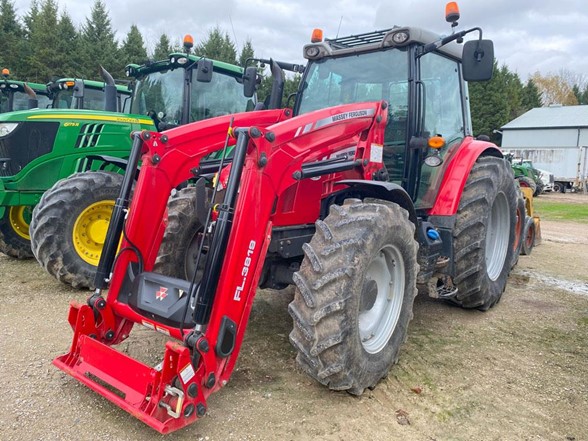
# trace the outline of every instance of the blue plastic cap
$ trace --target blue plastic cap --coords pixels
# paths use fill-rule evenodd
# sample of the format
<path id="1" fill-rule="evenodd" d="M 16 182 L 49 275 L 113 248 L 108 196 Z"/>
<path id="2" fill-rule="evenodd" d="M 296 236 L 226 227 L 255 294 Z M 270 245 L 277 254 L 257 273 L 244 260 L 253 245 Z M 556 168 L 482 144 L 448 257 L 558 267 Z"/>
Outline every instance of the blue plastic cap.
<path id="1" fill-rule="evenodd" d="M 438 240 L 440 239 L 440 235 L 438 231 L 432 228 L 427 230 L 427 235 L 429 239 L 434 240 Z"/>

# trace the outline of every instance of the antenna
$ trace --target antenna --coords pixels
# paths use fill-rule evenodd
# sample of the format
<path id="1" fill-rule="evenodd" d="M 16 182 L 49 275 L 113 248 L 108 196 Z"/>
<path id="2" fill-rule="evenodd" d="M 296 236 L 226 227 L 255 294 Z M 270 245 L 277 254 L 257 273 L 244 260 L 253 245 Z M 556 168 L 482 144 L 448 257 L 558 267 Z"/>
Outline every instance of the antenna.
<path id="1" fill-rule="evenodd" d="M 343 18 L 343 15 L 342 17 L 341 15 L 340 20 L 336 36 L 335 38 L 339 38 L 338 37 L 340 30 Z"/>
<path id="2" fill-rule="evenodd" d="M 229 15 L 229 19 L 231 26 L 235 42 L 235 46 L 238 47 L 239 47 L 236 35 L 233 24 L 232 19 L 230 13 Z"/>

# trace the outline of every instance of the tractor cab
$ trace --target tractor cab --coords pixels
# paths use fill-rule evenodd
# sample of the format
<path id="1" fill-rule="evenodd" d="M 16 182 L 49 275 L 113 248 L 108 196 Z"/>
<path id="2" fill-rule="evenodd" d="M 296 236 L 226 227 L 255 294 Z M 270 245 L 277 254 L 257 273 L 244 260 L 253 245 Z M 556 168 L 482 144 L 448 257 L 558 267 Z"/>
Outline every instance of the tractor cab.
<path id="1" fill-rule="evenodd" d="M 209 59 L 190 53 L 193 43 L 192 37 L 187 35 L 184 40 L 184 52 L 175 52 L 170 54 L 168 59 L 141 65 L 131 64 L 126 67 L 127 76 L 134 78 L 133 91 L 134 93 L 130 109 L 131 113 L 149 115 L 154 121 L 160 131 L 201 120 L 241 112 L 254 109 L 255 103 L 254 98 L 244 96 L 242 82 L 242 69 L 231 64 Z"/>
<path id="2" fill-rule="evenodd" d="M 281 77 L 273 71 L 278 67 L 303 73 L 293 109 L 294 116 L 306 114 L 320 109 L 347 104 L 383 100 L 387 102 L 388 117 L 383 148 L 383 168 L 373 176 L 374 180 L 393 182 L 402 186 L 413 200 L 417 209 L 430 209 L 435 204 L 437 192 L 449 160 L 467 138 L 471 139 L 472 131 L 468 97 L 467 81 L 485 81 L 491 78 L 494 58 L 492 41 L 482 39 L 482 30 L 477 28 L 456 32 L 444 37 L 420 28 L 397 26 L 389 29 L 325 40 L 320 29 L 314 29 L 310 43 L 303 48 L 303 55 L 308 61 L 307 67 L 290 69 L 281 63 L 271 67 L 274 80 Z M 253 68 L 248 68 L 244 78 L 245 90 L 251 92 L 259 81 Z M 460 16 L 455 3 L 450 3 L 446 11 L 446 19 L 454 29 Z M 271 108 L 279 108 L 281 97 L 280 88 L 272 87 L 272 99 L 278 103 Z M 462 47 L 463 37 L 476 30 L 480 38 L 466 42 Z"/>
<path id="3" fill-rule="evenodd" d="M 73 78 L 63 78 L 52 82 L 47 85 L 47 89 L 52 93 L 53 98 L 51 107 L 55 109 L 76 109 L 99 110 L 105 110 L 105 105 L 106 83 L 98 81 L 77 79 Z M 129 113 L 131 91 L 127 85 L 116 84 L 116 108 L 110 110 L 122 113 Z"/>
<path id="4" fill-rule="evenodd" d="M 383 150 L 384 167 L 373 179 L 396 183 L 404 187 L 415 202 L 416 208 L 429 208 L 433 206 L 444 169 L 444 165 L 465 139 L 472 135 L 466 80 L 477 81 L 490 79 L 492 72 L 493 50 L 491 41 L 481 39 L 482 31 L 476 28 L 442 37 L 422 29 L 411 27 L 396 27 L 389 29 L 333 39 L 322 39 L 322 32 L 315 32 L 309 45 L 304 46 L 303 55 L 309 62 L 300 84 L 294 109 L 295 116 L 332 106 L 385 99 L 388 104 L 388 117 Z M 473 31 L 479 31 L 480 39 L 469 41 L 462 47 L 463 35 Z"/>
<path id="5" fill-rule="evenodd" d="M 0 113 L 9 112 L 34 108 L 47 108 L 51 105 L 50 93 L 45 85 L 41 84 L 10 80 L 8 78 L 10 74 L 8 69 L 2 69 L 2 79 L 0 79 Z"/>

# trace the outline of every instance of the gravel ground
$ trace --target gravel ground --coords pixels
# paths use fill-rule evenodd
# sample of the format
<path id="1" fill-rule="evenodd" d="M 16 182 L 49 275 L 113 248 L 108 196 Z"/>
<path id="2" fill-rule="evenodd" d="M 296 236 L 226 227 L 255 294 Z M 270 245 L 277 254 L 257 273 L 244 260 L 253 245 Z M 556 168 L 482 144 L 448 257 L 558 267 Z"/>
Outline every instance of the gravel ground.
<path id="1" fill-rule="evenodd" d="M 486 313 L 467 311 L 419 295 L 415 302 L 415 315 L 399 363 L 377 387 L 360 398 L 326 390 L 302 373 L 295 365 L 295 353 L 288 341 L 291 322 L 286 309 L 293 291 L 259 291 L 235 373 L 228 385 L 209 400 L 209 412 L 202 420 L 165 438 L 52 366 L 50 361 L 67 350 L 72 334 L 66 318 L 69 299 L 84 300 L 87 292 L 76 291 L 53 280 L 33 261 L 16 261 L 0 255 L 0 370 L 2 377 L 0 384 L 0 440 L 303 440 L 548 440 L 588 440 L 588 272 L 588 233 L 582 224 L 543 222 L 543 244 L 533 250 L 532 256 L 522 256 L 512 274 L 501 303 Z M 163 352 L 164 339 L 144 329 L 136 329 L 123 348 L 133 355 L 156 363 Z"/>

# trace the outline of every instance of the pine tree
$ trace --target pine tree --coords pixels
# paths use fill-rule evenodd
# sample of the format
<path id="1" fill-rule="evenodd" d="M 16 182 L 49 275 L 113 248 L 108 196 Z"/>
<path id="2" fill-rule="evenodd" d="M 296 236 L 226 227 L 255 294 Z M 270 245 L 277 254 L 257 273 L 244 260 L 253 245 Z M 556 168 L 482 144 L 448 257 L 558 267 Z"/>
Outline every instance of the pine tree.
<path id="1" fill-rule="evenodd" d="M 147 59 L 147 53 L 142 35 L 136 25 L 131 25 L 130 30 L 122 44 L 121 52 L 125 65 L 130 63 L 139 64 L 143 64 Z"/>
<path id="2" fill-rule="evenodd" d="M 529 79 L 523 89 L 523 93 L 522 102 L 525 112 L 534 108 L 541 107 L 541 95 L 539 90 L 535 84 L 532 79 Z"/>
<path id="3" fill-rule="evenodd" d="M 197 46 L 195 53 L 198 55 L 213 59 L 218 61 L 222 61 L 233 64 L 237 64 L 237 55 L 235 46 L 226 32 L 224 34 L 218 26 L 208 33 L 207 39 Z"/>
<path id="4" fill-rule="evenodd" d="M 488 135 L 494 143 L 499 141 L 499 136 L 492 131 L 499 129 L 503 125 L 510 121 L 510 111 L 508 103 L 508 89 L 506 86 L 507 81 L 504 69 L 499 69 L 496 60 L 494 63 L 494 74 L 491 80 L 484 82 L 470 82 L 468 85 L 469 89 L 471 113 L 474 137 L 481 134 Z"/>
<path id="5" fill-rule="evenodd" d="M 80 56 L 80 36 L 71 18 L 68 13 L 65 11 L 61 14 L 56 33 L 59 36 L 57 44 L 57 62 L 58 68 L 52 74 L 53 77 L 81 77 L 82 63 Z"/>
<path id="6" fill-rule="evenodd" d="M 509 120 L 512 120 L 523 114 L 525 111 L 522 104 L 523 86 L 518 74 L 511 72 L 505 64 L 501 68 L 501 76 L 504 80 L 508 98 L 507 103 L 508 112 L 509 116 Z"/>
<path id="7" fill-rule="evenodd" d="M 40 3 L 37 15 L 31 15 L 30 26 L 28 30 L 28 42 L 30 46 L 30 51 L 27 59 L 28 75 L 28 79 L 43 82 L 50 80 L 52 76 L 57 70 L 61 68 L 59 58 L 58 45 L 60 36 L 56 32 L 58 25 L 58 6 L 55 0 L 44 0 Z"/>
<path id="8" fill-rule="evenodd" d="M 155 48 L 153 53 L 153 57 L 152 57 L 154 61 L 158 61 L 167 59 L 169 55 L 172 51 L 172 49 L 169 37 L 165 34 L 162 34 L 160 37 L 158 42 Z"/>
<path id="9" fill-rule="evenodd" d="M 91 15 L 82 27 L 81 44 L 81 49 L 83 65 L 83 75 L 89 79 L 100 79 L 99 72 L 99 65 L 101 65 L 112 74 L 115 78 L 123 76 L 124 64 L 120 59 L 118 46 L 107 10 L 104 3 L 100 0 L 96 0 L 92 8 Z"/>
<path id="10" fill-rule="evenodd" d="M 23 69 L 22 56 L 22 39 L 24 32 L 17 18 L 14 3 L 9 0 L 0 0 L 0 32 L 2 44 L 2 50 L 0 50 L 0 69 L 7 68 L 11 71 L 13 77 L 17 79 Z"/>
<path id="11" fill-rule="evenodd" d="M 249 38 L 245 43 L 239 55 L 239 65 L 243 67 L 245 67 L 245 63 L 249 58 L 253 58 L 254 56 L 254 52 L 251 41 Z"/>

